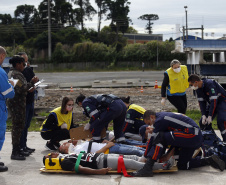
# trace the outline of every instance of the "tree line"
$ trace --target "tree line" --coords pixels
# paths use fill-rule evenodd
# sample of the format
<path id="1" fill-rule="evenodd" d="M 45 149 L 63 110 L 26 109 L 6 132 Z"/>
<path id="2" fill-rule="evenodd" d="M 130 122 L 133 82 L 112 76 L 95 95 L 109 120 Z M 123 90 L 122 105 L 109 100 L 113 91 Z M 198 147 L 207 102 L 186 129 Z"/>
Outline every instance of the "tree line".
<path id="1" fill-rule="evenodd" d="M 129 7 L 131 3 L 127 0 L 95 0 L 97 7 L 97 11 L 93 8 L 89 0 L 73 0 L 69 1 L 63 0 L 50 0 L 51 20 L 52 56 L 52 60 L 45 62 L 60 62 L 93 61 L 109 60 L 116 64 L 119 61 L 156 61 L 156 50 L 159 46 L 159 60 L 165 60 L 169 61 L 174 56 L 170 53 L 174 48 L 174 44 L 169 42 L 163 42 L 158 45 L 157 41 L 150 42 L 142 45 L 142 44 L 127 45 L 127 39 L 122 35 L 125 33 L 137 33 L 137 31 L 129 25 L 133 22 L 128 16 L 130 9 Z M 34 51 L 48 49 L 48 0 L 43 0 L 39 5 L 37 9 L 32 5 L 19 5 L 14 12 L 14 18 L 9 14 L 0 14 L 0 41 L 1 45 L 10 47 L 14 45 L 16 46 L 15 50 L 23 48 L 28 51 L 30 56 L 34 58 Z M 152 30 L 153 21 L 160 19 L 157 14 L 144 14 L 137 19 L 139 19 L 147 21 L 146 29 L 150 35 Z M 97 31 L 86 27 L 84 22 L 87 20 L 92 20 L 95 14 L 97 14 L 98 20 Z M 101 25 L 103 20 L 110 20 L 109 26 L 106 26 L 101 29 Z M 38 62 L 46 60 L 41 59 Z M 12 53 L 12 49 L 8 50 Z"/>

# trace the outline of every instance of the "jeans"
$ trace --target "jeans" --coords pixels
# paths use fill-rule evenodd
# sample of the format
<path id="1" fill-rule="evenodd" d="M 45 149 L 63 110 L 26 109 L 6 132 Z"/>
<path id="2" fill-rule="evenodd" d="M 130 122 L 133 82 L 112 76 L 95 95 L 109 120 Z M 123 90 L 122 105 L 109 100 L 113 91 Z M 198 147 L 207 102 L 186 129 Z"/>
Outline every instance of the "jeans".
<path id="1" fill-rule="evenodd" d="M 109 149 L 109 153 L 121 154 L 128 155 L 136 155 L 141 157 L 144 154 L 145 150 L 144 148 L 133 146 L 121 144 L 115 143 L 116 144 Z"/>
<path id="2" fill-rule="evenodd" d="M 30 126 L 31 121 L 34 113 L 34 103 L 30 103 L 32 104 L 27 104 L 26 107 L 26 118 L 23 132 L 22 133 L 20 141 L 20 147 L 23 148 L 27 147 L 26 142 L 27 144 L 27 139 L 28 129 Z"/>
<path id="3" fill-rule="evenodd" d="M 131 139 L 126 139 L 125 142 L 125 144 L 129 145 L 133 145 L 146 146 L 147 144 L 148 143 L 144 143 L 141 141 L 139 141 Z"/>

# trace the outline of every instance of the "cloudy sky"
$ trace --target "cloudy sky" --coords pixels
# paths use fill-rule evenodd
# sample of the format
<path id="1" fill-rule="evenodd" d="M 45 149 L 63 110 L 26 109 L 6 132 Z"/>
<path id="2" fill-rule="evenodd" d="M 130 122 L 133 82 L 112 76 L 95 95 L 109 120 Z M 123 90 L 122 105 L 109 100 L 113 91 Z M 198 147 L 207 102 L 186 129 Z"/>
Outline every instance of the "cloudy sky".
<path id="1" fill-rule="evenodd" d="M 216 39 L 222 37 L 226 32 L 226 13 L 225 9 L 226 5 L 226 0 L 219 0 L 215 1 L 209 0 L 168 0 L 129 0 L 131 3 L 129 16 L 132 20 L 133 24 L 132 26 L 140 33 L 145 33 L 145 25 L 148 23 L 137 18 L 144 14 L 157 14 L 160 20 L 154 21 L 153 30 L 153 34 L 163 34 L 163 40 L 168 39 L 171 37 L 175 38 L 181 33 L 176 30 L 176 24 L 179 24 L 179 28 L 186 25 L 185 10 L 184 6 L 187 6 L 188 22 L 188 28 L 201 28 L 202 24 L 204 27 L 204 33 L 205 39 Z M 0 0 L 1 7 L 0 14 L 10 14 L 14 17 L 14 12 L 17 6 L 25 4 L 33 5 L 37 8 L 42 0 L 25 0 L 21 1 L 17 0 Z M 98 18 L 94 17 L 92 22 L 86 22 L 86 27 L 88 27 L 96 29 L 97 27 L 97 19 Z M 189 34 L 201 36 L 201 30 L 194 30 L 189 32 Z M 95 0 L 89 0 L 96 9 Z M 102 27 L 105 25 L 109 25 L 109 22 L 103 21 Z"/>

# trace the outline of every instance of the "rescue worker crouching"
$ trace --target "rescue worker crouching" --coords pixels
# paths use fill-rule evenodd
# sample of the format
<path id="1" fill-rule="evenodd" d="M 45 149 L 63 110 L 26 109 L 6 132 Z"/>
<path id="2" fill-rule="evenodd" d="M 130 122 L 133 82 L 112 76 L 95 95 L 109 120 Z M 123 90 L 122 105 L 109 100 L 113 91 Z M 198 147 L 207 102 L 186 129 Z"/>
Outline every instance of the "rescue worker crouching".
<path id="1" fill-rule="evenodd" d="M 137 171 L 132 174 L 133 176 L 142 177 L 148 176 L 151 177 L 153 176 L 153 166 L 156 161 L 164 154 L 165 148 L 169 145 L 180 148 L 179 157 L 178 164 L 177 162 L 178 169 L 184 170 L 189 169 L 188 164 L 189 160 L 190 161 L 195 150 L 201 146 L 202 142 L 202 135 L 199 126 L 190 118 L 182 114 L 167 112 L 162 112 L 156 113 L 148 109 L 144 114 L 144 122 L 149 125 L 153 125 L 154 129 L 151 137 L 149 141 L 144 155 L 147 159 L 146 163 L 143 168 Z"/>
<path id="2" fill-rule="evenodd" d="M 108 127 L 109 122 L 113 120 L 113 124 L 114 134 L 116 142 L 121 143 L 125 142 L 125 138 L 123 132 L 123 127 L 127 108 L 126 107 L 122 100 L 112 94 L 105 95 L 103 94 L 92 95 L 92 96 L 86 98 L 83 94 L 80 94 L 76 99 L 76 103 L 81 107 L 84 109 L 84 113 L 87 117 L 91 118 L 90 119 L 89 123 L 85 126 L 84 130 L 90 130 L 92 134 L 92 139 L 96 142 L 101 142 L 102 140 L 101 136 L 101 132 L 103 129 Z"/>
<path id="3" fill-rule="evenodd" d="M 59 142 L 66 139 L 70 139 L 69 129 L 77 127 L 73 124 L 73 110 L 74 102 L 72 98 L 64 97 L 62 101 L 62 106 L 52 110 L 48 117 L 43 123 L 40 129 L 41 131 L 41 137 L 46 140 L 48 140 L 45 147 L 49 150 L 56 150 L 60 147 L 60 143 Z"/>
<path id="4" fill-rule="evenodd" d="M 146 110 L 142 107 L 138 105 L 131 103 L 130 102 L 130 98 L 129 96 L 127 97 L 120 97 L 120 98 L 125 104 L 127 108 L 127 111 L 125 120 L 125 124 L 123 130 L 124 133 L 127 138 L 136 140 L 141 141 L 142 139 L 140 135 L 139 134 L 139 130 L 142 125 L 146 125 L 145 124 L 143 120 L 143 115 Z"/>

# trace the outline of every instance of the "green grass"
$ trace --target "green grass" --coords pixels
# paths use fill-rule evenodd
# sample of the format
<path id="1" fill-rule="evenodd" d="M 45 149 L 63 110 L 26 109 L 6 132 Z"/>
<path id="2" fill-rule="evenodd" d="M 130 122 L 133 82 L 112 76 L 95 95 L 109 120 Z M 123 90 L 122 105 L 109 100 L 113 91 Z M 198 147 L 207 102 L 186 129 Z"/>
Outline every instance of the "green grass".
<path id="1" fill-rule="evenodd" d="M 31 124 L 28 131 L 40 131 L 40 127 L 42 123 L 43 122 L 37 121 L 37 119 L 36 118 L 32 118 Z M 7 121 L 7 127 L 6 131 L 11 131 L 12 125 L 12 121 L 13 120 L 9 119 Z"/>
<path id="2" fill-rule="evenodd" d="M 186 113 L 186 115 L 192 119 L 199 125 L 199 121 L 201 117 L 201 112 L 198 110 L 188 110 Z M 40 131 L 40 127 L 43 121 L 39 121 L 34 117 L 33 116 L 31 123 L 30 128 L 29 126 L 29 131 L 34 131 L 38 132 Z M 12 124 L 12 120 L 10 119 L 8 119 L 7 122 L 7 131 L 11 131 Z M 217 121 L 216 117 L 213 122 L 213 129 L 218 129 L 217 127 L 217 123 L 216 119 Z M 38 114 L 40 115 L 38 116 L 46 116 L 46 118 L 49 114 L 50 113 L 42 112 Z M 113 124 L 111 121 L 108 128 L 108 130 L 112 131 L 113 129 Z M 75 123 L 81 125 L 88 123 L 87 122 L 87 121 L 82 121 L 80 122 Z M 172 110 L 172 112 L 177 112 L 176 110 Z"/>
<path id="3" fill-rule="evenodd" d="M 187 110 L 186 112 L 186 116 L 190 117 L 192 119 L 199 125 L 199 121 L 202 115 L 201 114 L 200 110 Z M 217 129 L 218 129 L 217 124 L 217 120 L 216 122 L 217 118 L 215 118 L 212 123 L 212 126 L 214 130 Z M 176 112 L 176 110 L 172 111 L 175 112 Z"/>

